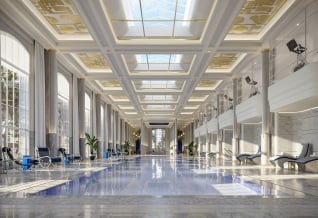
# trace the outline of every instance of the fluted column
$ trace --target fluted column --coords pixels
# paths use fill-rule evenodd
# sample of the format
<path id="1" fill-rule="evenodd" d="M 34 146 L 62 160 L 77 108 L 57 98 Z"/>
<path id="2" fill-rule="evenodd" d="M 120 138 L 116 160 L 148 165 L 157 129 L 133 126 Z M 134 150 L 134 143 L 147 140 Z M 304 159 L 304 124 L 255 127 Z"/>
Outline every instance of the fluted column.
<path id="1" fill-rule="evenodd" d="M 236 112 L 236 108 L 238 100 L 237 85 L 238 87 L 238 81 L 235 77 L 235 79 L 233 79 L 233 130 L 232 147 L 232 160 L 236 160 L 236 157 L 238 153 L 239 139 L 239 134 L 237 121 Z"/>
<path id="2" fill-rule="evenodd" d="M 268 98 L 269 76 L 269 49 L 266 49 L 262 51 L 262 126 L 261 147 L 261 164 L 264 165 L 268 164 L 268 161 L 270 153 L 271 134 L 270 121 L 270 112 Z"/>
<path id="3" fill-rule="evenodd" d="M 218 154 L 216 155 L 218 159 L 219 158 L 223 156 L 222 147 L 222 130 L 220 130 L 219 123 L 219 117 L 221 109 L 220 104 L 221 99 L 220 98 L 220 94 L 217 94 L 217 139 L 216 143 L 217 149 Z"/>

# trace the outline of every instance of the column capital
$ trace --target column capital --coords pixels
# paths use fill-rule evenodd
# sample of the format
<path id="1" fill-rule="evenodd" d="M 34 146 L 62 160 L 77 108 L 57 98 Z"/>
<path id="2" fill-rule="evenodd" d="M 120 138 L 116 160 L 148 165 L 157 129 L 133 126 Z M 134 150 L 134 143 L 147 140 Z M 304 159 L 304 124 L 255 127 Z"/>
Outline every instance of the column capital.
<path id="1" fill-rule="evenodd" d="M 261 52 L 264 53 L 265 52 L 269 52 L 270 50 L 270 48 L 263 48 Z"/>

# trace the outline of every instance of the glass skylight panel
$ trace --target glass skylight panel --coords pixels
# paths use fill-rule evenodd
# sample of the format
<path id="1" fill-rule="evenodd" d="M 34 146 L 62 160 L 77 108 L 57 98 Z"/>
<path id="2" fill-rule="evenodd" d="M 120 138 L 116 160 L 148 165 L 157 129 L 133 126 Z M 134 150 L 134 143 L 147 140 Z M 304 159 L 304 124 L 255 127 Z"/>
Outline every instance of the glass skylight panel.
<path id="1" fill-rule="evenodd" d="M 171 105 L 144 105 L 143 108 L 145 110 L 174 110 L 175 108 L 175 106 Z"/>
<path id="2" fill-rule="evenodd" d="M 141 88 L 144 89 L 165 89 L 169 88 L 171 89 L 176 88 L 176 81 L 172 80 L 143 80 L 142 83 Z"/>
<path id="3" fill-rule="evenodd" d="M 175 15 L 176 5 L 176 1 L 170 0 L 159 0 L 161 1 L 155 0 L 141 0 L 141 3 L 143 15 L 143 19 L 146 20 L 173 20 Z"/>
<path id="4" fill-rule="evenodd" d="M 140 5 L 139 0 L 121 0 L 124 11 L 125 17 L 120 18 L 122 19 L 133 20 L 141 20 Z"/>
<path id="5" fill-rule="evenodd" d="M 214 0 L 160 0 L 162 1 L 154 0 L 104 0 L 104 3 L 112 23 L 113 27 L 118 39 L 143 38 L 172 38 L 174 37 L 188 39 L 199 39 L 202 33 L 212 7 Z"/>
<path id="6" fill-rule="evenodd" d="M 143 102 L 167 102 L 165 103 L 173 102 L 177 102 L 178 98 L 178 96 L 170 95 L 141 95 L 143 96 L 139 96 L 140 101 Z"/>
<path id="7" fill-rule="evenodd" d="M 179 54 L 139 54 L 131 55 L 125 54 L 124 57 L 130 72 L 135 71 L 171 71 L 175 72 L 178 71 L 182 71 L 187 72 L 189 69 L 192 61 L 194 57 L 193 55 Z"/>

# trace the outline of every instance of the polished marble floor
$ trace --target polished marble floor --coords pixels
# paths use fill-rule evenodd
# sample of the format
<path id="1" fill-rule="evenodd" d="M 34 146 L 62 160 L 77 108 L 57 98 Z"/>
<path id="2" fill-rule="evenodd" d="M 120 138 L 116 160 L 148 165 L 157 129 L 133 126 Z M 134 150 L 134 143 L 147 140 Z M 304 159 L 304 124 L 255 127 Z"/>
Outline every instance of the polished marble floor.
<path id="1" fill-rule="evenodd" d="M 285 169 L 276 169 L 270 166 L 257 166 L 253 165 L 241 166 L 233 162 L 204 158 L 197 158 L 162 156 L 138 156 L 123 160 L 116 161 L 108 160 L 100 160 L 89 162 L 76 163 L 66 166 L 56 166 L 50 169 L 34 168 L 27 171 L 11 170 L 6 174 L 0 174 L 0 217 L 318 217 L 318 174 L 306 173 Z"/>

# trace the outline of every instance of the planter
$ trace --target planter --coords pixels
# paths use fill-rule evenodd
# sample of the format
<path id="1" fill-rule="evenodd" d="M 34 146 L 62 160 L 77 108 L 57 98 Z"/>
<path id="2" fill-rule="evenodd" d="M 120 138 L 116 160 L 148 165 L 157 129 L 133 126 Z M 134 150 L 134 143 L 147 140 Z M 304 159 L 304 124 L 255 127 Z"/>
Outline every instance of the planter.
<path id="1" fill-rule="evenodd" d="M 90 160 L 95 160 L 95 155 L 90 155 Z"/>

